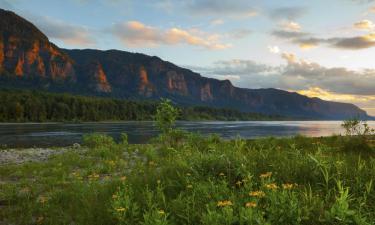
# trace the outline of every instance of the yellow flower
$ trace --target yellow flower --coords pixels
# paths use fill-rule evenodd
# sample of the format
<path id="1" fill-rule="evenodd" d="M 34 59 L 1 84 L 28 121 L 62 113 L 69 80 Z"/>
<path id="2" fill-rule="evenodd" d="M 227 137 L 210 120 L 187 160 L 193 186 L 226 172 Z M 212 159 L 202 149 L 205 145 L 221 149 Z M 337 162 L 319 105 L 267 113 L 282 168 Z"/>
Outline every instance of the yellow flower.
<path id="1" fill-rule="evenodd" d="M 121 182 L 122 181 L 124 181 L 128 178 L 125 176 L 124 176 L 120 177 Z"/>
<path id="2" fill-rule="evenodd" d="M 218 207 L 222 207 L 231 206 L 234 204 L 229 200 L 222 200 L 224 201 L 219 201 L 217 204 Z"/>
<path id="3" fill-rule="evenodd" d="M 295 187 L 295 185 L 294 184 L 286 183 L 287 184 L 282 184 L 283 189 L 289 190 Z"/>
<path id="4" fill-rule="evenodd" d="M 157 184 L 160 184 L 162 182 L 159 180 L 157 180 Z"/>
<path id="5" fill-rule="evenodd" d="M 236 184 L 238 186 L 240 186 L 242 183 L 242 181 L 237 181 Z"/>
<path id="6" fill-rule="evenodd" d="M 266 172 L 268 173 L 261 174 L 260 177 L 261 178 L 268 178 L 272 176 L 272 172 Z"/>
<path id="7" fill-rule="evenodd" d="M 278 189 L 278 188 L 277 184 L 273 183 L 269 184 L 267 184 L 266 187 L 267 189 L 274 190 Z"/>
<path id="8" fill-rule="evenodd" d="M 165 213 L 165 211 L 163 210 L 159 210 L 158 213 L 162 215 L 166 214 Z"/>
<path id="9" fill-rule="evenodd" d="M 99 178 L 101 176 L 99 174 L 93 173 L 87 177 L 91 180 L 95 180 Z"/>
<path id="10" fill-rule="evenodd" d="M 220 174 L 219 172 L 219 176 L 225 176 L 225 174 L 221 172 Z"/>
<path id="11" fill-rule="evenodd" d="M 248 194 L 253 197 L 257 197 L 261 198 L 265 196 L 265 193 L 262 191 L 253 191 Z"/>
<path id="12" fill-rule="evenodd" d="M 191 176 L 191 174 L 190 173 L 186 173 L 186 176 Z"/>
<path id="13" fill-rule="evenodd" d="M 244 205 L 248 208 L 255 208 L 257 205 L 257 203 L 253 202 L 248 202 Z"/>
<path id="14" fill-rule="evenodd" d="M 194 187 L 190 184 L 188 185 L 187 186 L 188 189 L 192 189 Z"/>
<path id="15" fill-rule="evenodd" d="M 118 197 L 118 195 L 114 195 L 116 194 L 112 195 L 112 199 L 117 199 Z"/>
<path id="16" fill-rule="evenodd" d="M 126 209 L 122 207 L 121 207 L 114 209 L 118 212 L 124 212 Z"/>

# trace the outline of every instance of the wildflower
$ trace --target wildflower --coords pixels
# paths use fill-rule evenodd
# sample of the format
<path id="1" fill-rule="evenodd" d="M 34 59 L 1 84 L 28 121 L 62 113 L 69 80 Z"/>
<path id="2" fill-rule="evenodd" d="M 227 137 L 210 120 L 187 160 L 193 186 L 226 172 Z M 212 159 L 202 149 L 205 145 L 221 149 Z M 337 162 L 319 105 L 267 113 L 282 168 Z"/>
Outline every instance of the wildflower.
<path id="1" fill-rule="evenodd" d="M 157 164 L 153 161 L 150 161 L 149 164 L 151 166 L 155 166 Z"/>
<path id="2" fill-rule="evenodd" d="M 221 172 L 220 174 L 219 172 L 219 176 L 225 176 L 225 174 Z"/>
<path id="3" fill-rule="evenodd" d="M 125 176 L 124 176 L 120 177 L 121 182 L 122 181 L 124 181 L 128 178 Z"/>
<path id="4" fill-rule="evenodd" d="M 263 174 L 262 174 L 258 177 L 263 178 L 268 178 L 272 176 L 272 172 L 268 172 Z"/>
<path id="5" fill-rule="evenodd" d="M 162 210 L 160 210 L 157 212 L 161 215 L 165 215 L 165 211 L 161 209 Z"/>
<path id="6" fill-rule="evenodd" d="M 162 182 L 159 180 L 157 180 L 157 184 L 160 184 Z"/>
<path id="7" fill-rule="evenodd" d="M 188 189 L 192 189 L 194 187 L 190 184 L 188 185 L 187 186 Z"/>
<path id="8" fill-rule="evenodd" d="M 253 202 L 248 202 L 244 205 L 248 208 L 255 208 L 257 205 L 257 203 Z"/>
<path id="9" fill-rule="evenodd" d="M 234 204 L 229 200 L 222 200 L 224 201 L 219 201 L 217 204 L 218 207 L 222 207 L 231 206 Z"/>
<path id="10" fill-rule="evenodd" d="M 114 194 L 113 196 L 112 194 L 112 199 L 117 199 L 118 197 L 118 195 Z"/>
<path id="11" fill-rule="evenodd" d="M 190 173 L 186 173 L 186 176 L 191 176 L 191 174 Z"/>
<path id="12" fill-rule="evenodd" d="M 124 212 L 126 209 L 122 207 L 121 207 L 114 209 L 118 212 Z"/>
<path id="13" fill-rule="evenodd" d="M 271 190 L 275 190 L 279 188 L 278 187 L 277 184 L 273 183 L 269 184 L 266 184 L 266 188 Z"/>
<path id="14" fill-rule="evenodd" d="M 261 198 L 265 196 L 265 193 L 262 191 L 253 191 L 248 194 L 253 197 L 257 197 Z"/>
<path id="15" fill-rule="evenodd" d="M 244 182 L 240 181 L 237 181 L 236 184 L 238 186 L 239 186 Z"/>
<path id="16" fill-rule="evenodd" d="M 87 177 L 91 180 L 95 180 L 99 178 L 101 176 L 99 174 L 93 173 Z"/>
<path id="17" fill-rule="evenodd" d="M 295 185 L 294 184 L 286 183 L 284 184 L 282 184 L 283 189 L 289 190 L 295 187 Z"/>

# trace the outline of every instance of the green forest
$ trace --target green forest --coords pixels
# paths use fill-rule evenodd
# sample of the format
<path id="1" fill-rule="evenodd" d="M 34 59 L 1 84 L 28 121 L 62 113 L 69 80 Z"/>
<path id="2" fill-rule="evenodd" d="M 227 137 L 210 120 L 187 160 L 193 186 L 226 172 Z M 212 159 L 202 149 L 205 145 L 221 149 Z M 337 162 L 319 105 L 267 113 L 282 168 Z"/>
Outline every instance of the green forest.
<path id="1" fill-rule="evenodd" d="M 154 120 L 154 116 L 159 101 L 137 101 L 98 97 L 77 96 L 69 94 L 51 93 L 28 90 L 9 90 L 5 89 L 0 91 L 0 122 L 70 122 L 115 121 L 129 121 Z M 230 109 L 219 108 L 215 108 L 204 106 L 195 106 L 193 107 L 179 107 L 179 120 L 278 120 L 285 119 L 280 116 L 264 115 L 257 113 L 246 113 Z"/>

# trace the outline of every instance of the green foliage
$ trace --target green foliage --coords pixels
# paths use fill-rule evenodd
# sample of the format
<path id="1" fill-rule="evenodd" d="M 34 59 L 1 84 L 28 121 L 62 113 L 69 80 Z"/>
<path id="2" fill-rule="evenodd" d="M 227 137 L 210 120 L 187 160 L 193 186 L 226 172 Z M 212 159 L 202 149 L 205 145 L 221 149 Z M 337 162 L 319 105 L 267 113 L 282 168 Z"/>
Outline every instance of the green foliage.
<path id="1" fill-rule="evenodd" d="M 83 144 L 88 147 L 91 148 L 95 148 L 103 146 L 111 146 L 115 143 L 112 137 L 106 135 L 100 134 L 90 134 L 88 135 L 84 135 L 83 140 Z"/>
<path id="2" fill-rule="evenodd" d="M 224 140 L 215 135 L 208 137 L 186 133 L 180 136 L 179 142 L 167 146 L 156 139 L 154 143 L 139 145 L 126 144 L 126 135 L 117 143 L 103 135 L 96 134 L 85 137 L 85 146 L 81 148 L 73 148 L 44 162 L 39 162 L 0 166 L 0 224 L 88 224 L 92 225 L 141 224 L 158 224 L 162 225 L 193 224 L 287 225 L 296 224 L 306 225 L 335 224 L 347 224 L 372 225 L 375 220 L 375 193 L 373 187 L 373 173 L 375 169 L 375 160 L 371 154 L 362 157 L 352 152 L 340 151 L 342 141 L 351 137 L 308 138 L 300 136 L 292 138 L 269 138 L 253 140 Z M 369 141 L 371 150 L 375 147 Z M 170 134 L 175 136 L 173 128 Z"/>
<path id="3" fill-rule="evenodd" d="M 37 91 L 13 90 L 0 90 L 0 122 L 35 122 L 58 121 L 71 121 L 75 122 L 84 121 L 121 121 L 154 120 L 154 116 L 157 110 L 158 103 L 150 101 L 133 101 L 105 98 L 76 96 L 68 94 L 55 94 Z M 268 120 L 283 119 L 282 117 L 265 115 L 254 113 L 245 113 L 230 109 L 222 109 L 199 106 L 194 107 L 182 107 L 178 109 L 178 120 Z M 160 107 L 168 103 L 164 101 Z M 177 116 L 171 114 L 170 116 Z"/>
<path id="4" fill-rule="evenodd" d="M 341 126 L 345 129 L 345 132 L 347 137 L 344 141 L 344 145 L 343 148 L 345 151 L 364 152 L 371 152 L 372 150 L 370 146 L 369 145 L 369 138 L 370 136 L 375 134 L 375 133 L 374 129 L 370 128 L 366 121 L 362 121 L 358 119 L 351 119 L 344 121 Z"/>
<path id="5" fill-rule="evenodd" d="M 172 130 L 179 113 L 179 110 L 172 105 L 170 100 L 166 99 L 163 99 L 157 108 L 156 117 L 156 124 L 160 131 L 164 134 L 169 134 Z"/>

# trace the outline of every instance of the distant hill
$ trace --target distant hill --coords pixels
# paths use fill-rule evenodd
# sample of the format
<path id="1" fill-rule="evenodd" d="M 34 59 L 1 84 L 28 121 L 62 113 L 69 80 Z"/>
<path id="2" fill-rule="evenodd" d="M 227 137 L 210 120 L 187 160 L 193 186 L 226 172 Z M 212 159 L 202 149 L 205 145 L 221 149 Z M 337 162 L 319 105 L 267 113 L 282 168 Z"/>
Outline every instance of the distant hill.
<path id="1" fill-rule="evenodd" d="M 8 88 L 27 88 L 58 92 L 66 92 L 77 94 L 122 98 L 139 100 L 148 99 L 154 100 L 162 97 L 171 99 L 176 103 L 184 106 L 197 105 L 230 108 L 246 112 L 281 115 L 291 117 L 322 119 L 343 119 L 353 117 L 370 118 L 366 112 L 351 104 L 326 101 L 316 98 L 311 98 L 298 94 L 276 89 L 249 89 L 234 87 L 229 80 L 220 80 L 204 77 L 190 70 L 182 68 L 154 56 L 115 50 L 102 51 L 98 50 L 76 50 L 60 49 L 48 40 L 46 36 L 31 23 L 12 12 L 0 9 L 0 86 Z"/>

